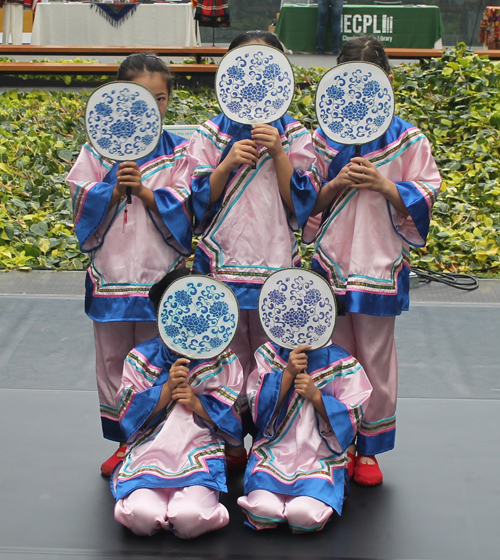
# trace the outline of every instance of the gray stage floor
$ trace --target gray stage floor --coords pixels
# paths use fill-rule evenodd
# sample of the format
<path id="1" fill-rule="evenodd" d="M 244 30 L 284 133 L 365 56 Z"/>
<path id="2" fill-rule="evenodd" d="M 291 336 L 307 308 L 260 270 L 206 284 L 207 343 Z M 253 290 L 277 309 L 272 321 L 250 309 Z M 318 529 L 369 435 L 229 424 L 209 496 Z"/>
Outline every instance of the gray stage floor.
<path id="1" fill-rule="evenodd" d="M 0 559 L 16 560 L 37 558 L 66 560 L 164 557 L 198 559 L 331 558 L 389 560 L 470 560 L 499 557 L 498 513 L 500 504 L 500 385 L 498 371 L 500 319 L 500 280 L 481 280 L 479 291 L 468 293 L 433 285 L 412 290 L 412 309 L 397 320 L 397 338 L 400 366 L 397 449 L 379 457 L 386 481 L 376 489 L 353 487 L 341 518 L 337 517 L 319 535 L 292 536 L 285 528 L 258 534 L 243 526 L 243 515 L 234 504 L 242 489 L 242 476 L 231 476 L 229 494 L 223 498 L 232 516 L 227 528 L 185 543 L 167 533 L 148 539 L 135 537 L 112 519 L 113 502 L 106 479 L 99 477 L 99 464 L 115 447 L 101 438 L 94 375 L 94 354 L 91 322 L 83 314 L 83 273 L 32 272 L 0 274 L 0 423 L 3 443 L 0 456 Z"/>

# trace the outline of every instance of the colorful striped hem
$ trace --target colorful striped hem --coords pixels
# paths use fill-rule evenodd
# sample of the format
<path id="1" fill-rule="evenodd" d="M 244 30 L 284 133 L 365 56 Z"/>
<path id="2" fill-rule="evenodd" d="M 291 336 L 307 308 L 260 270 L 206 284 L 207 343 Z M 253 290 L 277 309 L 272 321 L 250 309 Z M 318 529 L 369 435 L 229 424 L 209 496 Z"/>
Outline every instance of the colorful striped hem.
<path id="1" fill-rule="evenodd" d="M 248 521 L 252 526 L 254 528 L 257 530 L 269 529 L 276 528 L 279 523 L 284 523 L 285 521 L 284 519 L 270 518 L 263 517 L 255 515 L 247 509 L 242 507 L 243 511 L 247 515 Z"/>
<path id="2" fill-rule="evenodd" d="M 322 530 L 328 520 L 324 521 L 326 522 L 316 524 L 309 527 L 304 527 L 293 525 L 289 523 L 289 525 L 290 529 L 293 534 L 299 534 L 313 532 L 317 532 Z"/>

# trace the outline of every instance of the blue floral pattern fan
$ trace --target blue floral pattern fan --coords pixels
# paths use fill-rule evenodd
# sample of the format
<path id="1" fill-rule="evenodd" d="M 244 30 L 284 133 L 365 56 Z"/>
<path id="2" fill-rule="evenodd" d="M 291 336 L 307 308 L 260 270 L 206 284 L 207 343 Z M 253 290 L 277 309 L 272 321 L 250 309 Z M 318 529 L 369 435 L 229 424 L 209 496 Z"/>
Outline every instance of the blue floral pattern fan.
<path id="1" fill-rule="evenodd" d="M 208 276 L 190 275 L 178 279 L 171 284 L 164 293 L 160 302 L 157 321 L 161 339 L 167 347 L 181 355 L 193 359 L 210 359 L 224 351 L 230 344 L 235 334 L 239 319 L 239 307 L 237 299 L 232 290 L 223 283 Z"/>
<path id="2" fill-rule="evenodd" d="M 381 68 L 374 64 L 365 62 L 347 62 L 339 65 L 326 72 L 317 87 L 316 100 L 316 114 L 322 130 L 328 138 L 338 143 L 352 145 L 361 145 L 372 141 L 383 135 L 389 127 L 393 119 L 395 103 L 392 85 L 387 75 Z"/>
<path id="3" fill-rule="evenodd" d="M 311 349 L 316 349 L 328 344 L 332 336 L 335 325 L 337 312 L 334 294 L 328 282 L 318 274 L 308 270 L 293 268 L 279 271 L 273 274 L 267 279 L 262 288 L 259 299 L 259 317 L 264 330 L 271 341 L 285 348 L 293 349 L 301 345 L 307 344 L 311 345 Z"/>
<path id="4" fill-rule="evenodd" d="M 88 139 L 93 147 L 102 157 L 116 161 L 134 161 L 142 158 L 154 151 L 158 144 L 162 133 L 162 118 L 156 98 L 150 90 L 143 86 L 134 82 L 116 81 L 102 86 L 94 91 L 87 102 L 85 117 L 85 123 Z"/>
<path id="5" fill-rule="evenodd" d="M 278 120 L 285 115 L 293 99 L 295 84 L 293 70 L 290 63 L 284 54 L 276 48 L 261 44 L 247 44 L 236 48 L 228 52 L 220 62 L 216 76 L 216 91 L 218 102 L 225 116 L 238 123 L 249 125 L 268 123 Z"/>

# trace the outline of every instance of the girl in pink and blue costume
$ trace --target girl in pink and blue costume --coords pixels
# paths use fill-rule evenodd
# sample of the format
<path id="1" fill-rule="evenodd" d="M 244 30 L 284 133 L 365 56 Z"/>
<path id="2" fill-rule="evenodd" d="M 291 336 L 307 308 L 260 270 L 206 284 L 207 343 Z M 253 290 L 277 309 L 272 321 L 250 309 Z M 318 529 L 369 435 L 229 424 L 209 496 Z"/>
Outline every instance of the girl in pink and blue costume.
<path id="1" fill-rule="evenodd" d="M 240 307 L 240 322 L 232 347 L 240 360 L 246 378 L 254 366 L 254 351 L 267 340 L 258 318 L 257 304 L 261 286 L 270 274 L 283 268 L 300 265 L 300 257 L 294 232 L 305 223 L 314 206 L 319 188 L 319 179 L 313 170 L 315 157 L 310 134 L 299 122 L 287 115 L 269 125 L 242 126 L 221 114 L 203 124 L 192 138 L 188 150 L 194 170 L 191 184 L 193 209 L 198 231 L 202 234 L 195 253 L 194 267 L 228 284 L 236 294 Z M 257 31 L 241 34 L 230 44 L 230 49 L 245 44 L 263 43 L 284 50 L 274 34 Z M 245 398 L 242 394 L 242 404 L 245 409 Z"/>
<path id="2" fill-rule="evenodd" d="M 135 162 L 118 163 L 101 158 L 89 144 L 85 144 L 67 179 L 73 199 L 75 229 L 82 251 L 89 254 L 91 262 L 86 279 L 85 311 L 94 322 L 96 350 L 96 368 L 103 434 L 108 439 L 123 443 L 124 439 L 118 420 L 116 394 L 120 385 L 124 359 L 134 346 L 157 335 L 155 310 L 148 297 L 149 288 L 170 270 L 183 265 L 183 256 L 190 255 L 192 229 L 188 205 L 190 173 L 185 153 L 186 140 L 163 130 L 159 145 L 150 155 Z M 128 57 L 120 66 L 117 79 L 135 81 L 149 88 L 157 99 L 163 117 L 171 90 L 171 76 L 165 64 L 155 55 L 142 53 Z M 101 466 L 102 474 L 109 475 L 119 460 L 120 450 Z M 127 205 L 125 195 L 127 186 L 132 190 L 132 203 Z"/>
<path id="3" fill-rule="evenodd" d="M 227 525 L 229 518 L 227 510 L 219 501 L 219 492 L 227 492 L 224 449 L 226 441 L 235 446 L 241 445 L 242 435 L 240 417 L 233 409 L 243 381 L 241 366 L 234 354 L 229 348 L 213 359 L 188 360 L 169 350 L 158 337 L 138 345 L 129 353 L 124 365 L 122 381 L 118 394 L 120 423 L 129 444 L 123 462 L 113 473 L 112 490 L 116 498 L 115 519 L 139 535 L 148 536 L 160 530 L 172 530 L 179 538 L 191 538 Z M 186 269 L 173 271 L 151 289 L 151 298 L 157 307 L 164 291 L 173 280 L 189 273 Z"/>
<path id="4" fill-rule="evenodd" d="M 326 138 L 320 128 L 314 132 L 313 139 L 318 159 L 317 166 L 324 180 L 314 213 L 323 212 L 322 223 L 316 237 L 312 268 L 326 277 L 339 297 L 345 301 L 347 314 L 338 318 L 338 326 L 332 340 L 357 358 L 363 366 L 373 387 L 373 392 L 357 437 L 356 448 L 350 450 L 350 469 L 355 481 L 363 485 L 378 485 L 384 479 L 374 455 L 393 449 L 395 443 L 397 387 L 397 361 L 394 335 L 395 317 L 409 308 L 409 245 L 420 247 L 425 245 L 433 205 L 439 193 L 441 178 L 428 141 L 419 129 L 396 116 L 386 133 L 376 140 L 361 146 L 361 157 L 356 157 L 355 147 L 336 143 Z M 382 46 L 372 37 L 350 40 L 339 54 L 339 62 L 366 61 L 379 65 L 392 78 L 389 62 Z"/>
<path id="5" fill-rule="evenodd" d="M 335 511 L 341 514 L 347 484 L 346 473 L 346 450 L 356 435 L 363 416 L 363 412 L 371 393 L 371 386 L 359 362 L 345 351 L 334 344 L 312 351 L 305 345 L 291 351 L 269 342 L 259 348 L 256 354 L 257 367 L 247 381 L 247 394 L 252 415 L 259 432 L 254 442 L 245 474 L 245 495 L 237 501 L 248 517 L 247 524 L 257 530 L 276 527 L 280 523 L 287 522 L 294 533 L 320 531 Z"/>

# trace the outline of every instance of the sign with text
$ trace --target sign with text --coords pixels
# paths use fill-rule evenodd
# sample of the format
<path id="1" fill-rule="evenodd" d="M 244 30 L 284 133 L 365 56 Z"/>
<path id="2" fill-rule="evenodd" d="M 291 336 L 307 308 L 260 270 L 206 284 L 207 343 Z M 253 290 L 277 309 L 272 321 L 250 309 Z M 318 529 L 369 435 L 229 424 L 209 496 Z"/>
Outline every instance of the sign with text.
<path id="1" fill-rule="evenodd" d="M 342 9 L 341 26 L 341 37 L 343 42 L 362 36 L 373 36 L 381 42 L 385 47 L 400 48 L 438 48 L 441 36 L 444 31 L 439 6 L 375 5 L 361 5 L 345 4 Z M 318 9 L 316 5 L 309 5 L 299 6 L 285 4 L 282 7 L 276 28 L 276 34 L 288 50 L 300 52 L 314 52 L 316 47 L 316 30 L 318 22 Z M 327 24 L 325 42 L 325 52 L 330 49 L 333 41 L 331 25 Z"/>
<path id="2" fill-rule="evenodd" d="M 373 37 L 382 43 L 391 43 L 393 39 L 394 25 L 394 17 L 386 14 L 350 13 L 343 13 L 341 23 L 342 40 L 347 41 L 354 38 L 368 35 Z"/>

